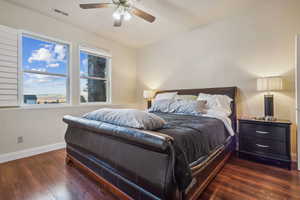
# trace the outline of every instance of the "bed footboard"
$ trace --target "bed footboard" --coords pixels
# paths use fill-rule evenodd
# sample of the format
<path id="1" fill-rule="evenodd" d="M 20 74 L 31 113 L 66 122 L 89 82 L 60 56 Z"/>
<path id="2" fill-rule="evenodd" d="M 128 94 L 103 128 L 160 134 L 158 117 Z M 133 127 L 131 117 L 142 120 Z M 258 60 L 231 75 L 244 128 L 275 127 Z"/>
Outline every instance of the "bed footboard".
<path id="1" fill-rule="evenodd" d="M 116 126 L 86 119 L 68 116 L 63 119 L 69 125 L 65 137 L 67 145 L 67 150 L 68 156 L 66 160 L 72 163 L 81 163 L 80 168 L 84 166 L 92 171 L 96 175 L 120 190 L 124 192 L 123 197 L 128 196 L 138 200 L 151 199 L 174 199 L 174 194 L 176 194 L 177 186 L 174 182 L 173 169 L 174 171 L 174 152 L 172 152 L 168 138 L 162 135 L 156 135 L 144 131 Z"/>
<path id="2" fill-rule="evenodd" d="M 154 165 L 148 167 L 143 167 L 144 175 L 146 175 L 148 170 L 154 171 L 157 173 L 156 177 L 162 176 L 159 179 L 154 177 L 152 179 L 146 180 L 150 177 L 140 177 L 138 170 L 135 175 L 134 175 L 129 172 L 125 173 L 122 169 L 117 169 L 117 167 L 114 167 L 100 159 L 92 153 L 80 148 L 69 145 L 67 145 L 67 156 L 66 161 L 68 164 L 76 167 L 83 171 L 92 178 L 98 182 L 108 191 L 115 195 L 120 199 L 150 200 L 169 199 L 178 199 L 176 186 L 172 181 L 171 169 L 169 169 L 170 165 L 169 161 L 162 158 L 162 162 L 157 163 L 157 167 Z M 151 160 L 150 156 L 146 157 Z"/>

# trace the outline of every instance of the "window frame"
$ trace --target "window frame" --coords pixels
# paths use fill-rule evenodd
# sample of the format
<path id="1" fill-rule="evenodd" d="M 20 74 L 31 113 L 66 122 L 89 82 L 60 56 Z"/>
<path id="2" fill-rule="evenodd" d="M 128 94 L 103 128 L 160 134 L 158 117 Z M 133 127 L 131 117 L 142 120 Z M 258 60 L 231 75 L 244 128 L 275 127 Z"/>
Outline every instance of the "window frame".
<path id="1" fill-rule="evenodd" d="M 72 105 L 72 88 L 71 83 L 72 81 L 71 74 L 72 56 L 72 43 L 70 42 L 51 37 L 23 30 L 20 30 L 18 34 L 19 39 L 18 40 L 18 55 L 19 53 L 18 66 L 18 97 L 19 105 L 22 107 L 54 107 L 67 106 Z M 52 42 L 68 46 L 68 55 L 66 71 L 66 75 L 52 73 L 46 72 L 41 72 L 30 70 L 23 70 L 23 36 L 47 42 Z M 66 78 L 66 103 L 52 104 L 25 104 L 24 101 L 24 97 L 23 90 L 24 86 L 23 81 L 24 73 L 31 73 L 45 75 L 60 77 L 62 77 Z"/>
<path id="2" fill-rule="evenodd" d="M 79 105 L 96 105 L 111 104 L 111 97 L 112 91 L 111 82 L 112 62 L 112 55 L 107 51 L 102 49 L 94 48 L 84 45 L 79 45 L 78 50 L 78 64 L 79 62 L 78 69 L 79 73 L 78 78 L 79 85 L 78 94 L 78 99 Z M 90 77 L 90 79 L 102 80 L 106 80 L 106 101 L 104 102 L 81 102 L 81 84 L 80 86 L 81 79 L 89 79 L 88 76 L 82 77 L 80 73 L 81 65 L 81 59 L 80 59 L 82 51 L 88 54 L 108 59 L 107 60 L 107 64 L 106 69 L 107 77 L 105 78 L 94 77 Z"/>

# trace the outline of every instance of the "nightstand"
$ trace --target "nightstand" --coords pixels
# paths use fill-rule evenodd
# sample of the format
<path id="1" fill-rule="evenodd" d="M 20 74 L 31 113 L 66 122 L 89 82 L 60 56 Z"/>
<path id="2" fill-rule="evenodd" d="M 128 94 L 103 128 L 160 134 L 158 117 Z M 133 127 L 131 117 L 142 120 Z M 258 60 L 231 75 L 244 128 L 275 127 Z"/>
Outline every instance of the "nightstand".
<path id="1" fill-rule="evenodd" d="M 239 129 L 238 127 L 239 141 L 239 157 L 253 160 L 267 164 L 275 165 L 281 167 L 291 169 L 290 130 L 291 123 L 288 121 L 269 121 L 250 119 L 239 119 L 238 121 Z"/>

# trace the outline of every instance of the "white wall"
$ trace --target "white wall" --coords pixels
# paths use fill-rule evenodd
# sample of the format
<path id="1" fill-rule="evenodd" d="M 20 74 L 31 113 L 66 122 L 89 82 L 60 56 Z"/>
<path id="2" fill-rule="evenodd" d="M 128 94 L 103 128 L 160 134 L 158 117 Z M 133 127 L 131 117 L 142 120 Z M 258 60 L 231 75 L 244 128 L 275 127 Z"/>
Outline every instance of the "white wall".
<path id="1" fill-rule="evenodd" d="M 286 85 L 286 91 L 279 93 L 275 93 L 275 113 L 276 117 L 292 120 L 295 123 L 295 94 L 294 83 L 295 65 L 294 61 L 295 47 L 295 35 L 300 32 L 300 5 L 298 0 L 267 0 L 261 2 L 256 8 L 249 11 L 238 16 L 233 16 L 212 24 L 205 25 L 186 33 L 152 45 L 144 48 L 138 52 L 138 70 L 137 74 L 138 82 L 138 94 L 139 102 L 143 104 L 142 95 L 142 90 L 146 88 L 159 89 L 197 88 L 235 86 L 239 87 L 238 110 L 240 116 L 263 116 L 263 93 L 256 92 L 256 78 L 261 76 L 276 75 L 284 76 Z M 293 131 L 293 153 L 295 150 L 295 131 Z"/>
<path id="2" fill-rule="evenodd" d="M 16 6 L 0 0 L 0 24 L 14 28 L 21 29 L 51 37 L 71 42 L 73 47 L 72 56 L 72 84 L 73 88 L 72 93 L 72 99 L 75 105 L 78 104 L 79 86 L 79 69 L 78 65 L 79 61 L 77 48 L 79 44 L 90 45 L 88 46 L 109 50 L 113 56 L 112 65 L 112 100 L 113 106 L 121 104 L 125 106 L 128 104 L 134 104 L 136 100 L 136 50 L 102 38 L 70 25 L 30 10 Z M 95 106 L 77 107 L 72 107 L 50 108 L 28 109 L 19 108 L 11 109 L 0 109 L 0 155 L 2 154 L 40 146 L 63 142 L 64 132 L 66 128 L 62 121 L 62 117 L 67 114 L 76 115 L 80 115 L 84 113 L 100 107 Z M 24 136 L 24 144 L 17 144 L 17 136 Z"/>

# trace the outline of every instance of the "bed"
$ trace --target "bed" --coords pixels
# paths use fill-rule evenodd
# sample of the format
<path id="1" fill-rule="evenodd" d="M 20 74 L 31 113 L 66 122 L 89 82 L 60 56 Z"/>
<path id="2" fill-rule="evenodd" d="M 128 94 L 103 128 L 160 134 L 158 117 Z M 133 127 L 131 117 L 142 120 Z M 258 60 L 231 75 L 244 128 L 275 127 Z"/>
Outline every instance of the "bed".
<path id="1" fill-rule="evenodd" d="M 197 199 L 208 184 L 216 175 L 225 163 L 235 149 L 235 136 L 229 134 L 222 120 L 215 118 L 203 116 L 196 116 L 178 115 L 167 113 L 154 113 L 167 121 L 167 125 L 162 129 L 155 132 L 134 129 L 82 118 L 69 116 L 64 117 L 64 120 L 68 125 L 65 138 L 67 145 L 67 153 L 66 162 L 78 168 L 92 178 L 101 183 L 101 185 L 121 199 L 136 199 L 140 200 L 155 199 Z M 233 131 L 236 131 L 236 106 L 235 101 L 236 91 L 236 87 L 228 87 L 224 88 L 192 89 L 172 90 L 160 91 L 156 93 L 178 92 L 181 95 L 197 95 L 201 93 L 226 95 L 233 99 L 231 106 L 232 113 L 229 117 Z"/>

